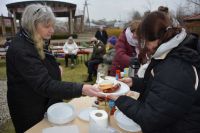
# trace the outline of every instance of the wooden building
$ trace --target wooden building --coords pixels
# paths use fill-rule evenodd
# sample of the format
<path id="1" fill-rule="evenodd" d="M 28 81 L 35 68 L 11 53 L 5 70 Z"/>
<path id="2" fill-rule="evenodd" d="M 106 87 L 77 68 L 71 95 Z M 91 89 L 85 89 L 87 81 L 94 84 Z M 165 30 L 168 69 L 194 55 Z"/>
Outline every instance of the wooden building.
<path id="1" fill-rule="evenodd" d="M 47 1 L 43 0 L 41 1 L 37 0 L 39 1 L 27 1 L 11 3 L 6 5 L 7 8 L 10 14 L 11 13 L 13 17 L 14 32 L 16 33 L 17 31 L 17 20 L 19 21 L 19 25 L 20 23 L 22 14 L 26 6 L 35 3 L 39 3 L 45 5 L 47 5 L 51 7 L 56 17 L 68 17 L 68 22 L 69 28 L 68 26 L 69 31 L 69 34 L 71 34 L 75 32 L 73 31 L 79 29 L 77 30 L 83 29 L 83 27 L 84 23 L 83 18 L 84 20 L 83 15 L 75 16 L 76 8 L 76 4 L 66 2 L 46 0 Z M 77 19 L 80 19 L 81 23 L 82 24 L 77 25 Z M 3 25 L 3 23 L 1 24 Z M 5 26 L 1 26 L 3 27 Z M 80 27 L 77 27 L 78 26 Z"/>
<path id="2" fill-rule="evenodd" d="M 197 15 L 188 16 L 184 18 L 184 23 L 187 29 L 191 32 L 197 33 L 199 36 L 200 38 L 200 14 L 195 14 Z"/>

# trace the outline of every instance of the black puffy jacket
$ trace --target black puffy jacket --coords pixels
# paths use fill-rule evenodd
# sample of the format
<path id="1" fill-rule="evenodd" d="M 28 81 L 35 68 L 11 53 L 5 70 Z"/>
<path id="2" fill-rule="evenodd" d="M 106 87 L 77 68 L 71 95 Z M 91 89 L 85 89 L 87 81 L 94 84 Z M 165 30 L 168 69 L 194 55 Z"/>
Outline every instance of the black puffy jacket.
<path id="1" fill-rule="evenodd" d="M 193 66 L 199 71 L 200 69 L 200 55 L 198 49 L 198 38 L 192 35 L 188 35 L 180 45 L 172 50 L 166 57 L 165 59 L 156 60 L 152 59 L 147 69 L 145 74 L 144 79 L 133 78 L 134 88 L 130 88 L 133 90 L 139 91 L 141 95 L 137 101 L 133 99 L 125 96 L 121 96 L 116 100 L 116 104 L 119 109 L 125 114 L 140 125 L 142 129 L 143 133 L 200 133 L 200 86 L 196 91 L 195 88 L 196 78 Z M 200 77 L 200 75 L 197 76 Z"/>
<path id="2" fill-rule="evenodd" d="M 7 53 L 6 58 L 7 73 L 7 77 L 8 93 L 7 91 L 8 104 L 12 120 L 15 127 L 16 132 L 19 133 L 25 132 L 28 129 L 43 119 L 45 113 L 48 107 L 54 103 L 59 102 L 63 99 L 67 99 L 75 97 L 81 96 L 82 92 L 82 84 L 79 84 L 67 82 L 61 82 L 61 77 L 59 68 L 58 64 L 55 59 L 50 53 L 46 53 L 46 57 L 45 60 L 41 60 L 37 51 L 33 43 L 25 34 L 22 29 L 12 41 Z"/>

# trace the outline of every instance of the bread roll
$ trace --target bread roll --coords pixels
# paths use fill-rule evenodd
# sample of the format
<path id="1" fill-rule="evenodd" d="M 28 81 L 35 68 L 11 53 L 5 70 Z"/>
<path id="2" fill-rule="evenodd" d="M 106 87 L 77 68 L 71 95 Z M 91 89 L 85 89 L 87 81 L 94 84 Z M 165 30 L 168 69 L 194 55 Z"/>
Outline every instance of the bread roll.
<path id="1" fill-rule="evenodd" d="M 112 88 L 114 84 L 114 82 L 110 80 L 106 80 L 102 81 L 99 85 L 99 87 L 102 91 L 108 89 Z"/>

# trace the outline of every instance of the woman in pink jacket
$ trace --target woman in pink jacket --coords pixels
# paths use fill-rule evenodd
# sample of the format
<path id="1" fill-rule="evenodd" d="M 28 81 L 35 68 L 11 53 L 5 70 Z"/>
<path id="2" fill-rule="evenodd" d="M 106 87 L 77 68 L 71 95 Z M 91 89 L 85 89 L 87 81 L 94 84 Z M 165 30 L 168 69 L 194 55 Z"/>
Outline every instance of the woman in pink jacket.
<path id="1" fill-rule="evenodd" d="M 119 37 L 117 43 L 115 47 L 116 53 L 114 59 L 113 59 L 111 68 L 110 73 L 111 76 L 115 76 L 116 70 L 120 70 L 122 71 L 125 69 L 123 68 L 129 67 L 129 63 L 131 58 L 133 57 L 137 57 L 139 51 L 137 50 L 139 46 L 136 34 L 136 30 L 140 22 L 141 21 L 133 21 L 130 26 L 123 31 Z"/>

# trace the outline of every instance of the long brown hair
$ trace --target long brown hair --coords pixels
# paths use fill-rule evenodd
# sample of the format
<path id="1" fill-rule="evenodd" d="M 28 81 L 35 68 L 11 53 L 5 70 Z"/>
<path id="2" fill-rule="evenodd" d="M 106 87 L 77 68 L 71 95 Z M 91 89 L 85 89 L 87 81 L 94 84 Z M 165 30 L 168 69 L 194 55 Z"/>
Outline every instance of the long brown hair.
<path id="1" fill-rule="evenodd" d="M 159 11 L 154 11 L 156 12 L 152 12 L 145 17 L 141 24 L 139 35 L 140 37 L 141 38 L 147 41 L 154 41 L 158 39 L 159 39 L 159 41 L 158 46 L 168 41 L 176 35 L 181 32 L 181 28 L 179 27 L 173 27 L 171 22 L 168 16 L 167 16 L 163 13 Z"/>

